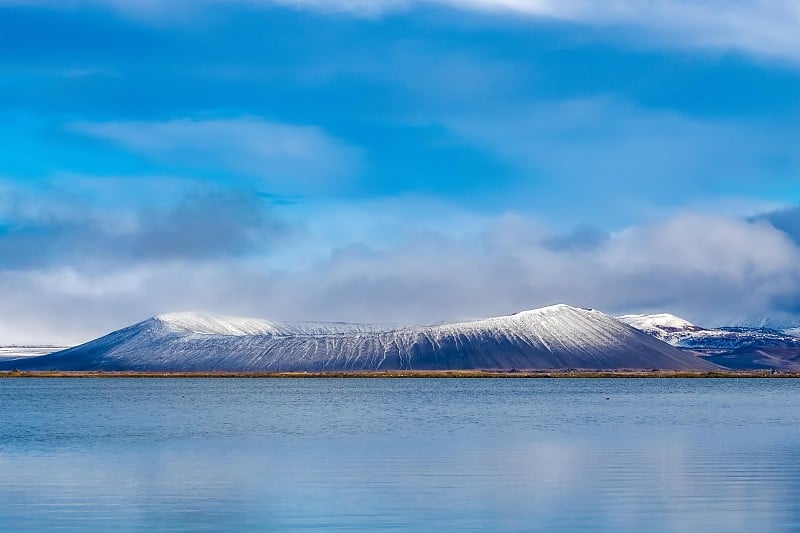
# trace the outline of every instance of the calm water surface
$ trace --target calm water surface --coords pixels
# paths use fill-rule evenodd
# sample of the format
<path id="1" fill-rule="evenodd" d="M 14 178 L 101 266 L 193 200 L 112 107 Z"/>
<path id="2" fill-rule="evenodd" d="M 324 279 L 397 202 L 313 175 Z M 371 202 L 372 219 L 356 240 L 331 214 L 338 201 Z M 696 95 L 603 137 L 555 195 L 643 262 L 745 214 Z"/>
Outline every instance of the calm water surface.
<path id="1" fill-rule="evenodd" d="M 0 531 L 74 528 L 82 530 L 252 530 L 301 529 L 495 530 L 738 531 L 800 530 L 800 380 L 477 379 L 2 379 L 0 387 Z"/>

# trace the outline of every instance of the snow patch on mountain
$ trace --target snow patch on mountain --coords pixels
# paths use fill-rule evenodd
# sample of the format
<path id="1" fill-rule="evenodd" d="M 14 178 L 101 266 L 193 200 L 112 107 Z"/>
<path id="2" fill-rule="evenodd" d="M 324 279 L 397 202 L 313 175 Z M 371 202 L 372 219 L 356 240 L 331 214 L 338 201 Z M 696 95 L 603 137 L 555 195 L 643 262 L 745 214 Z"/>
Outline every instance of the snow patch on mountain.
<path id="1" fill-rule="evenodd" d="M 204 335 L 226 335 L 237 336 L 273 334 L 277 332 L 277 326 L 271 322 L 264 320 L 214 315 L 201 313 L 183 312 L 158 315 L 154 319 L 177 331 L 184 331 Z"/>
<path id="2" fill-rule="evenodd" d="M 240 336 L 267 335 L 324 335 L 365 332 L 387 331 L 391 326 L 375 324 L 367 324 L 336 322 L 282 322 L 260 319 L 217 315 L 205 313 L 188 312 L 157 315 L 153 320 L 157 320 L 175 331 L 182 331 L 205 335 Z"/>
<path id="3" fill-rule="evenodd" d="M 639 330 L 649 334 L 664 341 L 677 346 L 683 339 L 691 337 L 694 333 L 706 331 L 706 330 L 680 317 L 667 313 L 659 313 L 657 314 L 629 314 L 616 317 L 621 321 L 624 322 Z"/>

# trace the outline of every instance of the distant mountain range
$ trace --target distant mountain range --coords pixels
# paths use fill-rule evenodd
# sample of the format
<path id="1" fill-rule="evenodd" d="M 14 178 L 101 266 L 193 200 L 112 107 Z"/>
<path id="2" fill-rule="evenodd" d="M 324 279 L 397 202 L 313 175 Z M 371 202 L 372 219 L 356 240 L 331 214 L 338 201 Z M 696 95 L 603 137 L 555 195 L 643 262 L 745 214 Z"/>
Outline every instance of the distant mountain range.
<path id="1" fill-rule="evenodd" d="M 418 327 L 383 327 L 371 325 L 338 323 L 287 323 L 189 313 L 161 315 L 117 331 L 85 344 L 43 356 L 0 362 L 0 369 L 45 370 L 227 371 L 327 371 L 351 370 L 366 371 L 406 369 L 424 370 L 445 369 L 650 369 L 705 370 L 719 367 L 692 352 L 682 350 L 599 311 L 556 305 L 512 315 L 469 322 Z"/>
<path id="2" fill-rule="evenodd" d="M 43 355 L 66 349 L 66 346 L 50 345 L 0 345 L 0 362 L 4 359 L 17 359 L 25 357 L 30 357 Z"/>
<path id="3" fill-rule="evenodd" d="M 783 331 L 764 327 L 732 327 L 706 328 L 695 325 L 684 319 L 670 314 L 624 315 L 616 318 L 675 347 L 699 353 L 707 360 L 731 369 L 772 369 L 800 371 L 800 337 L 793 335 L 798 330 L 792 329 Z"/>

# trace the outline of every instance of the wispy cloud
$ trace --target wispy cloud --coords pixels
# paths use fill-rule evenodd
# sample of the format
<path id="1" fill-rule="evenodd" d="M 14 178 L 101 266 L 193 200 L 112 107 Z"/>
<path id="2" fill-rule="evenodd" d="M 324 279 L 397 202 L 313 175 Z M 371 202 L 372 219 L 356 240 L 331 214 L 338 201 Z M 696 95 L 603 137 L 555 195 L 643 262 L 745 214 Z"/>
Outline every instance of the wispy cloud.
<path id="1" fill-rule="evenodd" d="M 160 122 L 128 121 L 98 122 L 74 122 L 67 127 L 72 131 L 106 141 L 164 165 L 196 169 L 227 171 L 246 176 L 263 178 L 274 190 L 289 191 L 306 190 L 311 187 L 325 188 L 326 182 L 349 178 L 358 170 L 360 162 L 358 150 L 330 136 L 320 128 L 271 122 L 251 117 L 205 120 L 183 119 Z"/>
<path id="2" fill-rule="evenodd" d="M 338 9 L 357 14 L 372 14 L 425 6 L 444 6 L 457 9 L 567 21 L 591 26 L 627 28 L 639 33 L 640 37 L 665 43 L 678 48 L 691 47 L 730 48 L 761 55 L 781 57 L 792 60 L 800 60 L 800 6 L 794 0 L 746 0 L 734 2 L 715 0 L 701 2 L 690 0 L 618 0 L 611 2 L 596 2 L 584 0 L 392 0 L 368 2 L 353 0 L 257 0 L 251 3 L 264 4 L 270 3 L 327 10 Z"/>
<path id="3" fill-rule="evenodd" d="M 756 197 L 760 191 L 769 190 L 776 196 L 793 197 L 796 169 L 800 168 L 800 137 L 790 130 L 738 124 L 734 121 L 693 117 L 672 111 L 643 108 L 627 102 L 608 98 L 587 99 L 537 103 L 513 102 L 470 114 L 448 114 L 441 117 L 442 124 L 458 136 L 492 153 L 518 168 L 536 192 L 530 201 L 536 203 L 538 198 L 556 203 L 560 212 L 579 211 L 590 205 L 596 213 L 599 201 L 609 207 L 630 212 L 642 205 L 641 215 L 654 205 L 684 205 L 699 201 L 699 196 L 714 193 L 718 199 L 728 196 Z"/>
<path id="4" fill-rule="evenodd" d="M 595 2 L 584 0 L 207 0 L 163 2 L 148 0 L 133 2 L 122 0 L 75 0 L 66 6 L 101 6 L 113 9 L 128 15 L 152 21 L 172 20 L 196 12 L 198 7 L 228 4 L 251 8 L 264 8 L 278 6 L 334 13 L 346 13 L 363 17 L 374 17 L 418 8 L 441 7 L 492 14 L 563 21 L 597 27 L 611 27 L 629 30 L 642 39 L 678 48 L 695 47 L 718 49 L 734 49 L 753 54 L 781 58 L 793 61 L 800 60 L 800 7 L 794 0 L 742 0 L 734 2 L 722 0 L 695 1 L 689 0 L 616 0 L 612 2 Z M 0 5 L 29 5 L 65 8 L 65 3 L 45 0 L 0 0 Z"/>

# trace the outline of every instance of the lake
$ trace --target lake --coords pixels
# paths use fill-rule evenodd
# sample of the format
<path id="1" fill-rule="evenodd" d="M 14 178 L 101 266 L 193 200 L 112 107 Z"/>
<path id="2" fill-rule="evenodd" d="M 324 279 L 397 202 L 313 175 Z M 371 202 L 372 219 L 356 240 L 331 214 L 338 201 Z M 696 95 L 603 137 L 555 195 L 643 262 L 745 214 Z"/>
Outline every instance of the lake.
<path id="1" fill-rule="evenodd" d="M 800 530 L 800 379 L 14 379 L 0 379 L 0 531 L 37 531 L 54 529 L 203 531 L 337 528 L 341 529 L 563 531 Z"/>

